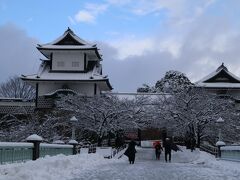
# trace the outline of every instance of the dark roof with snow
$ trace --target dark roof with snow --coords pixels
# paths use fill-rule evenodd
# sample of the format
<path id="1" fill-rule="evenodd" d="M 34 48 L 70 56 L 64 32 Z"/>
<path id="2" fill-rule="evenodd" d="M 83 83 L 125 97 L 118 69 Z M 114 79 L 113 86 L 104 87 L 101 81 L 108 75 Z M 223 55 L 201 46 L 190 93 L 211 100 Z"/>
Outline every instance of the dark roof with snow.
<path id="1" fill-rule="evenodd" d="M 68 72 L 62 73 L 64 72 L 50 72 L 50 67 L 48 63 L 47 62 L 43 63 L 42 63 L 37 74 L 27 75 L 22 75 L 21 78 L 22 80 L 30 82 L 33 82 L 34 85 L 37 82 L 50 81 L 54 82 L 59 81 L 65 81 L 63 82 L 69 81 L 77 83 L 93 82 L 101 86 L 104 91 L 112 90 L 113 89 L 109 81 L 108 77 L 101 74 L 101 66 L 95 66 L 92 70 L 88 70 L 90 71 L 84 73 Z"/>
<path id="2" fill-rule="evenodd" d="M 99 59 L 101 59 L 101 56 L 98 51 L 96 44 L 91 44 L 77 36 L 69 27 L 64 33 L 63 35 L 59 37 L 55 40 L 49 43 L 43 44 L 38 44 L 37 48 L 45 57 L 50 58 L 50 55 L 52 51 L 59 50 L 77 50 L 86 51 L 86 52 L 95 54 L 95 56 Z"/>
<path id="3" fill-rule="evenodd" d="M 223 62 L 216 70 L 200 80 L 195 83 L 195 84 L 197 87 L 214 88 L 219 88 L 236 89 L 234 88 L 240 89 L 240 78 L 235 75 L 229 71 L 228 70 L 226 66 L 225 66 Z"/>

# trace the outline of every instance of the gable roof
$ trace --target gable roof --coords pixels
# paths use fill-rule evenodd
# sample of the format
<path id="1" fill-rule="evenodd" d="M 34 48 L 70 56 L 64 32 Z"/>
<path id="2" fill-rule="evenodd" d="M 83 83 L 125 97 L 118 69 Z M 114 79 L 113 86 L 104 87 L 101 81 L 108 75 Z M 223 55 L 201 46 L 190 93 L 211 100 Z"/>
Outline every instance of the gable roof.
<path id="1" fill-rule="evenodd" d="M 216 88 L 240 88 L 240 78 L 235 75 L 229 71 L 228 70 L 226 66 L 225 67 L 223 62 L 216 70 L 200 80 L 195 83 L 195 85 L 199 87 Z"/>
<path id="2" fill-rule="evenodd" d="M 43 47 L 49 45 L 80 45 L 82 46 L 87 45 L 92 46 L 92 45 L 79 37 L 68 27 L 68 28 L 64 33 L 64 34 L 53 41 L 52 42 L 40 45 L 38 46 Z"/>
<path id="3" fill-rule="evenodd" d="M 37 48 L 45 57 L 50 58 L 50 55 L 52 51 L 57 50 L 82 50 L 89 53 L 90 52 L 95 55 L 98 59 L 101 59 L 101 56 L 98 51 L 96 44 L 91 44 L 77 36 L 68 26 L 68 29 L 65 31 L 63 35 L 59 37 L 55 40 L 49 43 L 43 44 L 38 44 Z"/>

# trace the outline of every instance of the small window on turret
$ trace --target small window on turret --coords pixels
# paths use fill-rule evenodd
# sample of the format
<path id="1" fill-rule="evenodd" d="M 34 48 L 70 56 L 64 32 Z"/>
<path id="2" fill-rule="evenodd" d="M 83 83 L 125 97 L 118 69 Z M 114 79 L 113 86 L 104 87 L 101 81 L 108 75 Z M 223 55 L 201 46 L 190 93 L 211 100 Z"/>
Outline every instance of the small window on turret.
<path id="1" fill-rule="evenodd" d="M 64 62 L 62 61 L 58 61 L 57 64 L 58 67 L 64 67 Z"/>
<path id="2" fill-rule="evenodd" d="M 79 67 L 80 65 L 80 63 L 78 62 L 72 62 L 72 67 Z"/>

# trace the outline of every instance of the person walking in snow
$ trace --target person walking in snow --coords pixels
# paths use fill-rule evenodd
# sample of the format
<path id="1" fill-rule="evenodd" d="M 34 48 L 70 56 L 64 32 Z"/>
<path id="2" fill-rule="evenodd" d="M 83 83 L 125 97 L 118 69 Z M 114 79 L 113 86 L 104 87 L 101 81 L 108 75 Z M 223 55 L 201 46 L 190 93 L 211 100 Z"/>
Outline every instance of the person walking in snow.
<path id="1" fill-rule="evenodd" d="M 172 147 L 171 140 L 168 138 L 167 137 L 164 145 L 166 146 L 164 146 L 165 150 L 165 160 L 167 163 L 168 159 L 170 163 L 171 161 L 171 151 Z"/>
<path id="2" fill-rule="evenodd" d="M 194 137 L 191 137 L 190 142 L 190 148 L 192 153 L 193 151 L 194 150 L 196 145 L 196 141 Z"/>
<path id="3" fill-rule="evenodd" d="M 128 157 L 129 161 L 130 164 L 134 164 L 135 160 L 135 155 L 137 151 L 136 151 L 135 147 L 136 143 L 132 140 L 129 144 L 128 148 L 127 149 L 124 154 L 125 155 Z"/>
<path id="4" fill-rule="evenodd" d="M 160 142 L 158 142 L 155 146 L 155 151 L 156 159 L 159 160 L 160 160 L 160 156 L 161 152 L 163 149 Z"/>

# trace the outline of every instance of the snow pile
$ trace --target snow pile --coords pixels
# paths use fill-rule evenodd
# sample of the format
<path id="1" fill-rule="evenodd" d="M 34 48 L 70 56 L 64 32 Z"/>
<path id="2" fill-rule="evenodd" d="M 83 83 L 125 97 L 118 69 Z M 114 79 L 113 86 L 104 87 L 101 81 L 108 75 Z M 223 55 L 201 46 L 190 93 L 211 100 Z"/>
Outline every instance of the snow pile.
<path id="1" fill-rule="evenodd" d="M 101 166 L 114 161 L 120 162 L 122 160 L 114 159 L 104 159 L 102 155 L 96 154 L 84 154 L 80 155 L 68 156 L 60 155 L 52 157 L 47 157 L 39 159 L 35 161 L 29 161 L 25 163 L 21 163 L 2 165 L 0 167 L 0 180 L 57 180 L 63 180 L 72 179 L 78 177 L 77 174 L 82 171 L 94 170 L 97 166 L 101 165 Z"/>
<path id="2" fill-rule="evenodd" d="M 229 172 L 231 171 L 235 173 L 240 177 L 240 162 L 227 161 L 223 160 L 216 159 L 213 155 L 208 154 L 208 153 L 200 151 L 202 152 L 200 153 L 199 154 L 199 158 L 192 163 L 195 164 L 201 164 L 208 167 L 215 168 L 219 169 L 224 172 Z"/>
<path id="3" fill-rule="evenodd" d="M 183 163 L 190 163 L 195 161 L 199 159 L 200 157 L 200 152 L 197 150 L 196 150 L 192 152 L 190 151 L 192 150 L 188 150 L 184 147 L 180 147 L 181 151 L 174 152 L 174 150 L 172 154 L 173 157 L 172 162 Z"/>

